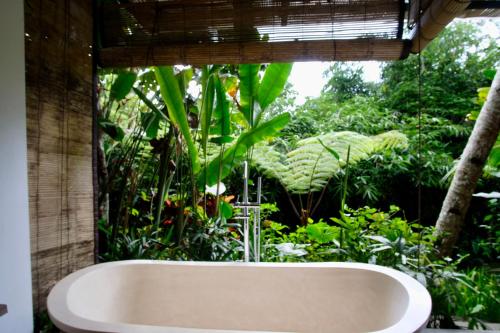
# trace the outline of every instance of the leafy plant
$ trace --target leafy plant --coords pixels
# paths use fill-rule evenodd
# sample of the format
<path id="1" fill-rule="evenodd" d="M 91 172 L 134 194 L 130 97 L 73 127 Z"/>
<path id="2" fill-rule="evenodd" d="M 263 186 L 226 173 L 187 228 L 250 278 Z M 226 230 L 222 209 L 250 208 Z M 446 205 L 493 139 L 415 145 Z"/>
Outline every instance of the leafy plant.
<path id="1" fill-rule="evenodd" d="M 239 101 L 240 110 L 243 114 L 247 122 L 248 126 L 252 127 L 258 125 L 263 115 L 264 110 L 280 95 L 284 88 L 293 65 L 288 63 L 272 63 L 266 67 L 261 81 L 259 78 L 260 64 L 245 64 L 239 66 L 240 90 L 240 103 Z"/>
<path id="2" fill-rule="evenodd" d="M 121 253 L 118 257 L 149 257 L 148 251 L 142 253 L 142 244 L 162 237 L 166 227 L 163 223 L 169 212 L 163 203 L 174 198 L 180 212 L 190 207 L 200 207 L 207 209 L 207 196 L 203 193 L 207 184 L 218 183 L 251 154 L 251 146 L 258 142 L 276 136 L 289 120 L 288 113 L 261 121 L 262 114 L 279 95 L 285 84 L 292 64 L 272 64 L 264 66 L 257 65 L 256 82 L 247 89 L 256 112 L 251 127 L 245 125 L 238 116 L 241 104 L 238 98 L 245 98 L 246 78 L 238 80 L 238 70 L 245 71 L 245 66 L 204 66 L 200 69 L 189 67 L 180 68 L 170 66 L 156 67 L 139 71 L 129 70 L 104 72 L 101 78 L 101 126 L 108 135 L 103 137 L 100 164 L 101 175 L 100 216 L 109 228 L 110 234 L 102 248 L 103 253 Z M 189 226 L 190 217 L 180 213 L 173 217 L 167 216 L 174 222 L 172 226 L 168 226 L 170 241 L 179 246 L 189 237 L 183 233 L 194 230 Z M 195 96 L 189 91 L 188 85 L 201 84 L 201 95 Z M 219 206 L 217 196 L 215 207 L 216 215 L 220 207 L 223 217 L 227 217 L 227 206 Z M 147 229 L 151 224 L 157 229 L 158 235 Z M 202 225 L 208 222 L 205 217 L 198 219 Z"/>
<path id="3" fill-rule="evenodd" d="M 307 225 L 298 227 L 296 231 L 287 234 L 282 232 L 287 229 L 280 224 L 274 223 L 267 225 L 266 235 L 267 249 L 275 250 L 269 245 L 279 243 L 288 243 L 304 245 L 304 249 L 307 253 L 299 258 L 285 256 L 283 260 L 300 261 L 345 261 L 368 262 L 394 267 L 400 264 L 408 265 L 413 262 L 417 265 L 419 247 L 430 245 L 432 229 L 426 230 L 425 235 L 421 235 L 420 231 L 422 227 L 417 224 L 409 224 L 399 216 L 399 207 L 392 206 L 390 212 L 382 212 L 372 208 L 366 207 L 355 210 L 346 208 L 345 213 L 338 217 L 330 219 L 330 223 L 320 220 L 316 222 L 309 218 Z"/>
<path id="4" fill-rule="evenodd" d="M 236 165 L 240 165 L 245 158 L 249 149 L 257 143 L 269 138 L 276 136 L 282 128 L 286 126 L 290 118 L 290 115 L 285 113 L 259 125 L 241 134 L 233 145 L 211 161 L 201 171 L 198 182 L 201 185 L 205 184 L 211 186 L 223 180 L 231 171 Z"/>
<path id="5" fill-rule="evenodd" d="M 484 321 L 500 323 L 500 313 L 498 310 L 500 306 L 500 275 L 498 272 L 490 271 L 484 268 L 476 268 L 468 270 L 464 273 L 468 285 L 464 284 L 459 285 L 456 296 L 457 298 L 453 304 L 458 308 L 453 311 L 455 316 L 468 320 L 468 329 L 484 328 Z"/>
<path id="6" fill-rule="evenodd" d="M 427 287 L 432 296 L 433 302 L 433 316 L 430 323 L 430 327 L 449 328 L 457 328 L 453 321 L 459 319 L 467 321 L 469 329 L 486 328 L 484 321 L 489 321 L 498 322 L 498 308 L 500 305 L 500 298 L 499 277 L 498 273 L 490 272 L 484 268 L 468 270 L 464 272 L 459 271 L 458 266 L 460 260 L 455 262 L 451 262 L 436 261 L 425 267 L 424 272 L 428 282 Z"/>
<path id="7" fill-rule="evenodd" d="M 162 97 L 168 110 L 169 117 L 173 123 L 180 131 L 186 143 L 191 162 L 192 169 L 195 174 L 199 171 L 200 165 L 198 157 L 198 153 L 191 135 L 190 128 L 188 123 L 186 111 L 184 107 L 184 98 L 179 87 L 179 82 L 175 76 L 173 67 L 169 66 L 162 67 L 155 67 L 154 71 L 155 73 L 156 79 L 159 85 Z"/>

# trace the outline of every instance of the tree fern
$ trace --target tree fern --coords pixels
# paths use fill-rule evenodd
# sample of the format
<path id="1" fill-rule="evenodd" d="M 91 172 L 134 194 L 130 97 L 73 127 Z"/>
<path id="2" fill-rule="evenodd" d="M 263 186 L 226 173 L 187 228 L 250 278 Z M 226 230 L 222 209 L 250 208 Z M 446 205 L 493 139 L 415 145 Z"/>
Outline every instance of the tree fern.
<path id="1" fill-rule="evenodd" d="M 390 149 L 404 149 L 408 148 L 408 139 L 405 134 L 402 133 L 395 130 L 393 130 L 371 137 L 373 144 L 373 152 L 378 152 Z"/>
<path id="2" fill-rule="evenodd" d="M 345 164 L 348 149 L 350 146 L 350 163 L 354 163 L 367 158 L 373 153 L 389 149 L 400 148 L 407 148 L 408 140 L 405 135 L 397 131 L 392 131 L 373 136 L 367 136 L 354 132 L 345 131 L 328 133 L 298 141 L 296 148 L 286 153 L 281 153 L 272 146 L 264 144 L 256 145 L 253 154 L 253 160 L 259 170 L 269 177 L 278 179 L 289 193 L 300 194 L 321 191 L 327 184 L 329 179 L 337 173 Z M 338 160 L 324 148 L 322 144 L 336 152 L 340 156 Z"/>

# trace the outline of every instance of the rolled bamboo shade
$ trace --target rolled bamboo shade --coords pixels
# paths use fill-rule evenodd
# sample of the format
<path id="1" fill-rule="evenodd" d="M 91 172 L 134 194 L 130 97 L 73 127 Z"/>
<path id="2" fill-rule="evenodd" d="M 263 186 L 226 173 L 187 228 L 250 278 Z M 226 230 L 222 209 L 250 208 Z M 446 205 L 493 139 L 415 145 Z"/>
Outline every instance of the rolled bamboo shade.
<path id="1" fill-rule="evenodd" d="M 100 8 L 100 26 L 101 46 L 100 61 L 102 66 L 140 66 L 155 64 L 268 62 L 310 60 L 391 60 L 404 57 L 407 44 L 401 40 L 405 7 L 403 0 L 240 0 L 166 0 L 160 1 L 133 2 L 125 4 L 103 4 Z"/>
<path id="2" fill-rule="evenodd" d="M 206 47 L 202 45 L 185 45 L 157 46 L 147 51 L 142 47 L 120 47 L 104 49 L 100 52 L 101 63 L 110 67 L 124 67 L 178 64 L 188 64 L 192 65 L 217 64 L 256 63 L 306 61 L 334 61 L 372 60 L 387 61 L 401 58 L 408 54 L 411 45 L 410 41 L 392 40 L 357 39 L 357 40 L 321 41 L 267 43 L 253 42 L 248 42 L 244 44 L 236 43 L 231 43 Z"/>

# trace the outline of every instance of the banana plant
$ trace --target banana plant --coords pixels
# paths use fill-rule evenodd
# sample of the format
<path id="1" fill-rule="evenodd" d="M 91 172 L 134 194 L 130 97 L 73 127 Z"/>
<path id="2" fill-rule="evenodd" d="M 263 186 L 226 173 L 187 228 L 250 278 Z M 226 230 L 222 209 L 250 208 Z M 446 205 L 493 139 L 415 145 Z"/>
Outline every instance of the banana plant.
<path id="1" fill-rule="evenodd" d="M 283 89 L 291 70 L 292 64 L 270 64 L 265 70 L 261 80 L 259 76 L 261 65 L 240 65 L 238 73 L 240 77 L 239 86 L 240 101 L 235 103 L 243 115 L 248 126 L 244 126 L 243 132 L 236 136 L 232 133 L 231 116 L 231 106 L 228 97 L 237 95 L 233 91 L 228 94 L 226 90 L 229 82 L 235 83 L 236 77 L 221 73 L 222 66 L 204 66 L 201 70 L 202 98 L 201 96 L 199 143 L 203 152 L 200 156 L 188 121 L 184 97 L 187 83 L 191 78 L 192 72 L 187 75 L 175 75 L 173 66 L 153 67 L 156 81 L 160 88 L 160 94 L 167 108 L 162 109 L 158 108 L 138 89 L 134 89 L 135 93 L 152 111 L 156 118 L 164 118 L 177 128 L 186 146 L 191 164 L 191 171 L 200 189 L 204 190 L 207 185 L 211 186 L 218 183 L 228 175 L 234 167 L 240 164 L 248 155 L 249 149 L 255 144 L 261 141 L 276 136 L 286 125 L 291 117 L 287 114 L 281 115 L 266 122 L 261 122 L 262 113 L 278 96 Z M 207 147 L 210 142 L 220 147 L 219 154 L 207 161 Z M 200 161 L 200 157 L 204 160 L 204 166 Z"/>
<path id="2" fill-rule="evenodd" d="M 288 113 L 284 113 L 241 134 L 236 141 L 237 142 L 214 159 L 201 171 L 198 181 L 200 186 L 206 185 L 211 186 L 228 176 L 235 165 L 240 165 L 246 157 L 247 151 L 257 143 L 269 138 L 275 137 L 288 123 L 290 119 L 290 115 Z"/>
<path id="3" fill-rule="evenodd" d="M 215 94 L 214 75 L 210 75 L 205 81 L 202 85 L 202 89 L 203 93 L 200 119 L 201 121 L 201 144 L 204 152 L 204 156 L 206 160 L 207 147 L 209 135 L 209 131 L 211 123 L 213 109 Z"/>
<path id="4" fill-rule="evenodd" d="M 215 123 L 210 130 L 210 134 L 216 135 L 209 140 L 212 142 L 221 145 L 229 143 L 233 141 L 233 137 L 231 137 L 231 126 L 229 101 L 227 99 L 226 95 L 226 91 L 219 76 L 214 76 L 214 82 L 216 97 L 215 109 L 213 113 Z"/>
<path id="5" fill-rule="evenodd" d="M 239 107 L 249 127 L 258 125 L 266 108 L 281 94 L 292 70 L 293 64 L 289 63 L 274 63 L 267 66 L 263 75 L 262 80 L 260 80 L 259 75 L 261 64 L 248 64 L 240 65 L 238 73 L 240 80 L 240 98 Z"/>
<path id="6" fill-rule="evenodd" d="M 178 128 L 183 137 L 187 147 L 193 173 L 196 174 L 200 171 L 200 164 L 197 151 L 191 133 L 184 104 L 184 99 L 181 90 L 181 85 L 174 74 L 174 70 L 172 66 L 163 66 L 161 67 L 155 67 L 154 70 L 155 76 L 159 86 L 161 95 L 167 107 L 168 115 L 173 124 Z"/>
<path id="7" fill-rule="evenodd" d="M 268 64 L 261 80 L 259 75 L 261 64 L 248 64 L 240 65 L 238 69 L 239 81 L 239 100 L 236 104 L 246 123 L 246 130 L 241 133 L 234 144 L 225 151 L 224 146 L 234 140 L 231 136 L 229 107 L 225 88 L 217 69 L 205 67 L 202 73 L 203 98 L 202 111 L 202 144 L 206 158 L 206 150 L 209 134 L 216 134 L 210 141 L 222 146 L 220 154 L 208 163 L 202 169 L 198 178 L 198 185 L 202 188 L 216 184 L 226 177 L 234 167 L 242 163 L 244 159 L 248 157 L 248 152 L 252 146 L 261 141 L 278 135 L 280 130 L 286 126 L 290 119 L 289 114 L 283 114 L 264 123 L 261 123 L 262 116 L 267 107 L 281 94 L 292 68 L 292 64 Z M 212 126 L 212 133 L 209 130 L 213 120 L 217 121 L 216 127 Z M 213 110 L 215 94 L 215 110 Z"/>

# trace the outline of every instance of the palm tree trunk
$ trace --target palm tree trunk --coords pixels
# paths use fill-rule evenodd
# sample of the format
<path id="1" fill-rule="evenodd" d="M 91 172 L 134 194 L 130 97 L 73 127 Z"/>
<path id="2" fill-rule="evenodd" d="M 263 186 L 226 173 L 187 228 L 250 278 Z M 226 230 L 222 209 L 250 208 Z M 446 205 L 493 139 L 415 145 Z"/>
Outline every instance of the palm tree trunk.
<path id="1" fill-rule="evenodd" d="M 500 131 L 500 70 L 499 68 L 494 79 L 485 104 L 484 104 L 459 162 L 451 184 L 449 188 L 438 219 L 436 223 L 436 234 L 441 240 L 439 251 L 441 256 L 448 256 L 452 254 L 453 247 L 458 239 L 460 231 L 474 191 L 478 180 L 481 176 L 484 165 Z"/>

